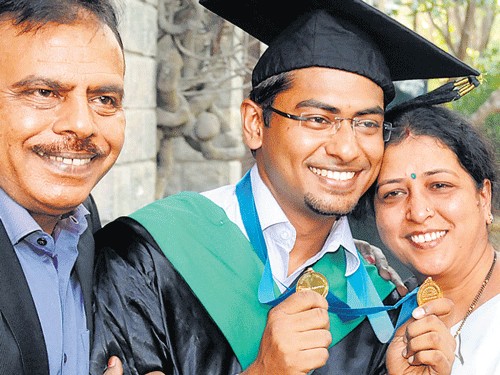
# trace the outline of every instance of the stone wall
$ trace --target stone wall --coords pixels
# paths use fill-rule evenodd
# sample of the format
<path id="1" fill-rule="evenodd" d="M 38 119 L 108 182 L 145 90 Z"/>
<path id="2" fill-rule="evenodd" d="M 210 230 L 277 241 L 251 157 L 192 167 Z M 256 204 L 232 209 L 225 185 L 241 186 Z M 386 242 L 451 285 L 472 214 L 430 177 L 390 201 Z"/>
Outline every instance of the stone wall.
<path id="1" fill-rule="evenodd" d="M 231 161 L 205 160 L 201 153 L 196 151 L 190 146 L 186 142 L 183 138 L 178 137 L 171 140 L 172 148 L 175 157 L 175 163 L 173 166 L 166 190 L 166 195 L 171 195 L 183 191 L 193 191 L 200 192 L 216 188 L 225 185 L 238 182 L 242 175 L 241 162 L 237 160 Z"/>
<path id="2" fill-rule="evenodd" d="M 120 29 L 124 43 L 125 49 L 126 72 L 125 79 L 125 112 L 127 120 L 125 143 L 120 156 L 115 165 L 94 189 L 92 193 L 97 203 L 103 224 L 119 216 L 126 215 L 154 200 L 154 195 L 156 172 L 156 67 L 155 59 L 157 48 L 157 0 L 122 0 L 120 7 L 122 11 Z"/>

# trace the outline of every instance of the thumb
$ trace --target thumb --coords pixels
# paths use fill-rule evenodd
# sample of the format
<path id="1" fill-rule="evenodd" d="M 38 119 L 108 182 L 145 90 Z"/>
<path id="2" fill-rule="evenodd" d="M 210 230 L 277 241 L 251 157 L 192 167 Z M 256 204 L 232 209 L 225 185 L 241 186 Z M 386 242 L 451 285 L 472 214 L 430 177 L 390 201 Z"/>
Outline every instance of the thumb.
<path id="1" fill-rule="evenodd" d="M 115 356 L 114 356 L 109 359 L 107 369 L 103 375 L 123 375 L 123 369 L 122 364 L 119 358 Z"/>

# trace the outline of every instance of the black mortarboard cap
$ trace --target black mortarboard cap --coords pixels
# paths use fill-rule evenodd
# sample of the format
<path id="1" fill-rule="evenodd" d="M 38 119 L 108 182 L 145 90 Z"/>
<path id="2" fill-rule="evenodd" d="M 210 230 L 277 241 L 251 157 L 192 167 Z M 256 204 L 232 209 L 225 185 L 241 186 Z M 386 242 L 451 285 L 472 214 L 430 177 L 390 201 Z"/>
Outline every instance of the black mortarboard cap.
<path id="1" fill-rule="evenodd" d="M 383 89 L 386 105 L 394 98 L 395 93 L 392 81 L 404 80 L 474 76 L 480 74 L 461 61 L 442 50 L 435 45 L 382 12 L 360 0 L 308 0 L 293 2 L 289 0 L 200 0 L 201 4 L 269 46 L 259 60 L 253 71 L 252 83 L 254 87 L 266 79 L 276 74 L 308 67 L 324 67 L 342 70 L 362 75 L 372 80 Z"/>

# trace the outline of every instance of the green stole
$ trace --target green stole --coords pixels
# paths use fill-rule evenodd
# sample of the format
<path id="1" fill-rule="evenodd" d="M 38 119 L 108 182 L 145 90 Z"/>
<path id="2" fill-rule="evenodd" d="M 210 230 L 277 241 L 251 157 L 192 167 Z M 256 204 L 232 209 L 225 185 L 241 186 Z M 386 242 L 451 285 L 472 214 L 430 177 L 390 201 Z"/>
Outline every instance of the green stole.
<path id="1" fill-rule="evenodd" d="M 256 358 L 270 307 L 259 303 L 257 293 L 264 266 L 252 248 L 250 243 L 238 226 L 228 219 L 223 209 L 202 195 L 191 192 L 184 192 L 152 203 L 129 216 L 144 226 L 154 238 L 168 259 L 182 276 L 218 326 L 230 344 L 242 367 L 246 369 Z M 345 256 L 343 250 L 333 253 L 328 253 L 314 265 L 314 270 L 326 276 L 330 284 L 330 289 L 337 297 L 346 302 Z M 343 324 L 336 314 L 330 314 L 330 329 L 334 345 L 360 324 L 364 317 Z M 395 288 L 393 284 L 379 277 L 376 267 L 367 264 L 367 270 L 382 300 Z"/>

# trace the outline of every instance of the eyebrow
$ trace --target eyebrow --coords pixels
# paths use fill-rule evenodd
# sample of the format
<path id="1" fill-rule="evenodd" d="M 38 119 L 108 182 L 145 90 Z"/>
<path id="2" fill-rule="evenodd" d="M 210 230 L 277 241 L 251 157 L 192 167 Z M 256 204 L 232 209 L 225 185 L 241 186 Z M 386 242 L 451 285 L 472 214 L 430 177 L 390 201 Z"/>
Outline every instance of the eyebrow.
<path id="1" fill-rule="evenodd" d="M 39 76 L 31 75 L 15 83 L 10 87 L 17 89 L 35 86 L 39 85 L 44 86 L 52 90 L 57 91 L 69 91 L 74 88 L 74 85 L 67 85 L 55 80 Z M 87 90 L 87 94 L 97 95 L 101 95 L 109 93 L 116 93 L 119 97 L 121 101 L 124 96 L 124 90 L 123 86 L 119 85 L 112 84 L 108 84 L 95 88 L 91 88 Z"/>
<path id="2" fill-rule="evenodd" d="M 300 102 L 296 105 L 296 108 L 302 108 L 307 107 L 320 109 L 334 114 L 338 114 L 341 112 L 339 108 L 332 106 L 314 99 L 305 100 Z M 384 111 L 382 107 L 378 106 L 374 106 L 376 107 L 369 108 L 356 112 L 354 117 L 373 114 L 384 115 Z"/>
<path id="3" fill-rule="evenodd" d="M 10 87 L 16 89 L 34 86 L 38 85 L 42 85 L 47 87 L 53 90 L 61 91 L 65 91 L 69 90 L 74 86 L 68 85 L 64 85 L 58 81 L 42 77 L 31 75 L 15 83 Z"/>
<path id="4" fill-rule="evenodd" d="M 425 172 L 423 174 L 424 177 L 432 176 L 440 173 L 444 173 L 451 174 L 455 176 L 457 176 L 457 175 L 454 171 L 444 168 L 439 168 L 441 169 L 437 169 Z M 402 182 L 405 178 L 401 177 L 403 178 L 397 178 L 384 180 L 379 183 L 378 181 L 377 184 L 377 188 L 383 185 L 385 185 L 393 183 L 398 183 Z"/>
<path id="5" fill-rule="evenodd" d="M 426 176 L 430 176 L 441 173 L 446 173 L 451 174 L 457 176 L 458 176 L 457 173 L 456 173 L 452 170 L 444 168 L 439 168 L 441 169 L 437 169 L 430 171 L 426 172 L 422 175 Z"/>
<path id="6" fill-rule="evenodd" d="M 99 86 L 98 88 L 93 89 L 89 89 L 87 90 L 87 94 L 98 95 L 102 95 L 112 93 L 116 93 L 114 94 L 118 95 L 119 99 L 122 100 L 124 96 L 124 90 L 123 86 L 110 84 L 110 85 Z"/>

